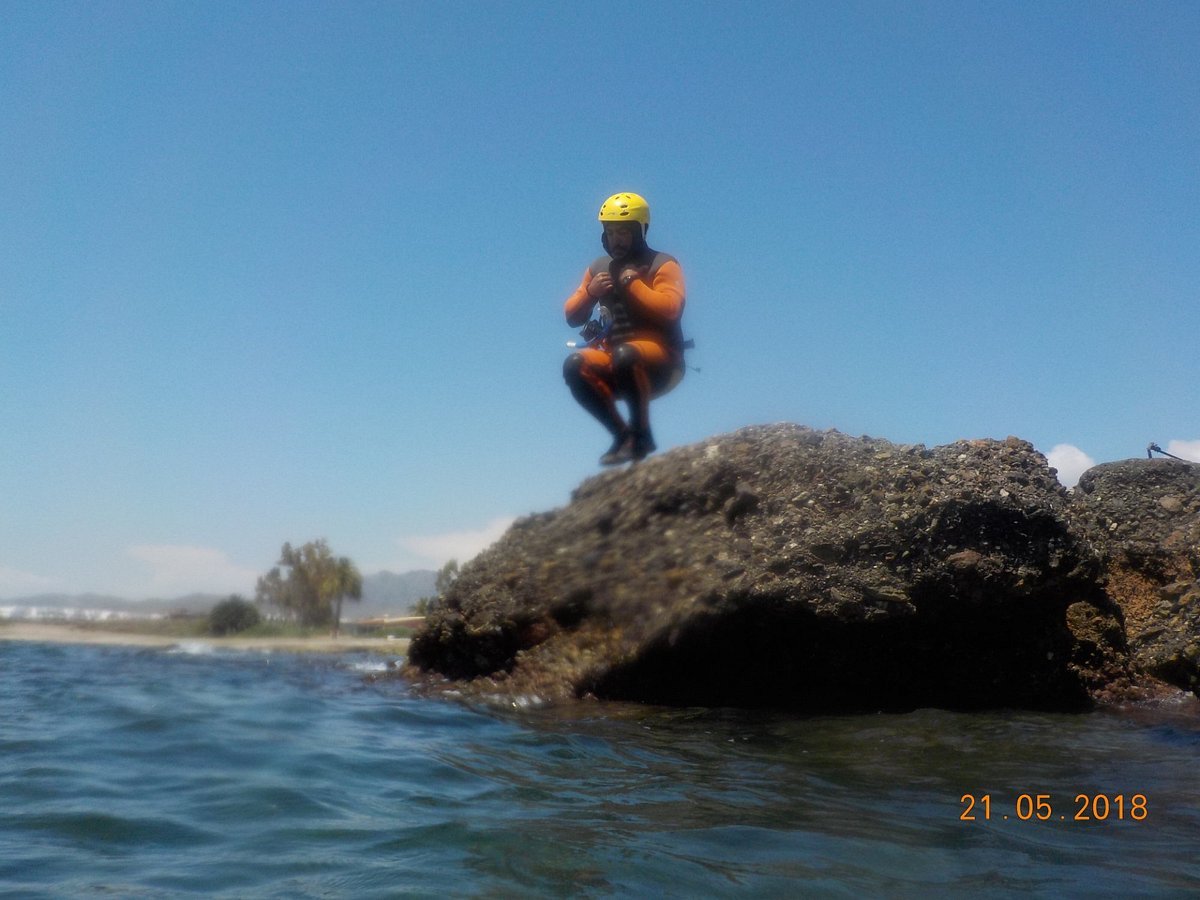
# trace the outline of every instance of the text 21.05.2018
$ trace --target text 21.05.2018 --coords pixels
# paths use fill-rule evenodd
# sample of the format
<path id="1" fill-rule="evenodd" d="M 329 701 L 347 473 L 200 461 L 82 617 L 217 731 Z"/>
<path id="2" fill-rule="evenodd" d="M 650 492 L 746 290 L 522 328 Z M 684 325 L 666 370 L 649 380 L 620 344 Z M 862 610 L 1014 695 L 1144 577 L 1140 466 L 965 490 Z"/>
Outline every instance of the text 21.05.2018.
<path id="1" fill-rule="evenodd" d="M 1004 808 L 1002 803 L 993 803 L 992 794 L 977 795 L 968 793 L 959 798 L 963 807 L 960 817 L 960 821 L 989 821 L 994 819 L 1025 821 L 1045 821 L 1054 820 L 1080 822 L 1091 821 L 1126 820 L 1141 822 L 1148 818 L 1148 801 L 1144 793 L 1131 794 L 1077 793 L 1068 809 L 1056 808 L 1052 795 L 1023 793 L 1016 796 L 1011 808 Z"/>

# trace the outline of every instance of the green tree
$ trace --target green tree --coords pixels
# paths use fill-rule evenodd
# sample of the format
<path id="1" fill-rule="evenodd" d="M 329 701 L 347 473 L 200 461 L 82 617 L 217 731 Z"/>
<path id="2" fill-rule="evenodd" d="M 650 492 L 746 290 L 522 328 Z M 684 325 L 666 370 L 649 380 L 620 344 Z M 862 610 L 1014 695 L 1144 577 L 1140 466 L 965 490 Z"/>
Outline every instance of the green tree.
<path id="1" fill-rule="evenodd" d="M 324 586 L 328 595 L 333 598 L 333 632 L 335 636 L 339 634 L 343 599 L 360 600 L 362 595 L 362 576 L 353 562 L 348 557 L 339 557 L 328 580 Z"/>
<path id="2" fill-rule="evenodd" d="M 339 628 L 343 599 L 361 599 L 362 577 L 354 563 L 346 557 L 335 557 L 324 538 L 294 549 L 290 543 L 284 543 L 278 564 L 256 583 L 256 601 L 279 609 L 288 618 L 307 626 L 332 625 L 335 634 Z"/>
<path id="3" fill-rule="evenodd" d="M 438 596 L 443 596 L 457 578 L 459 574 L 459 565 L 457 559 L 451 559 L 440 569 L 436 577 L 435 586 Z"/>
<path id="4" fill-rule="evenodd" d="M 240 595 L 232 595 L 214 606 L 209 615 L 209 633 L 218 636 L 239 633 L 260 623 L 261 617 L 258 608 Z"/>
<path id="5" fill-rule="evenodd" d="M 459 575 L 459 565 L 457 559 L 451 559 L 438 571 L 435 581 L 436 596 L 430 597 L 423 597 L 417 600 L 414 606 L 414 613 L 423 616 L 427 614 L 432 604 L 443 596 Z"/>

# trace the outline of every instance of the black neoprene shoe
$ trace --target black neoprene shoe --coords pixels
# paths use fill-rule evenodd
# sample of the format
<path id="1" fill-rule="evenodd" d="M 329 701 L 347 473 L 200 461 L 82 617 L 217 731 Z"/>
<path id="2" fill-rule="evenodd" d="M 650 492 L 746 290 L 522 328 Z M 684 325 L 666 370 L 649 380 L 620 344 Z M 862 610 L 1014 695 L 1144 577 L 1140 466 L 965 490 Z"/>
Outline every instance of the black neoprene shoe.
<path id="1" fill-rule="evenodd" d="M 652 453 L 656 450 L 656 445 L 650 432 L 645 431 L 634 434 L 632 438 L 631 455 L 631 459 L 640 461 Z"/>
<path id="2" fill-rule="evenodd" d="M 600 457 L 599 464 L 606 466 L 620 465 L 629 462 L 635 458 L 635 439 L 632 433 L 624 432 L 616 437 L 610 449 Z"/>

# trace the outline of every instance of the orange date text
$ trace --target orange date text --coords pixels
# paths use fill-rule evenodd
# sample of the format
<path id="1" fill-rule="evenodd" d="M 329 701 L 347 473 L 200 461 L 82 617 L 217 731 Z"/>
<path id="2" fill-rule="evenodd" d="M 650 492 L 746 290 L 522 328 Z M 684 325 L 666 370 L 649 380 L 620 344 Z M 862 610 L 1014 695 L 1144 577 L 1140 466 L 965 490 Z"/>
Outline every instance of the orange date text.
<path id="1" fill-rule="evenodd" d="M 1073 801 L 1047 793 L 1020 793 L 1010 801 L 999 800 L 991 795 L 966 793 L 960 797 L 961 808 L 960 821 L 969 822 L 999 820 L 1010 821 L 1063 821 L 1080 822 L 1103 821 L 1146 821 L 1149 815 L 1149 804 L 1146 795 L 1141 793 L 1132 794 L 1080 793 L 1074 795 Z"/>

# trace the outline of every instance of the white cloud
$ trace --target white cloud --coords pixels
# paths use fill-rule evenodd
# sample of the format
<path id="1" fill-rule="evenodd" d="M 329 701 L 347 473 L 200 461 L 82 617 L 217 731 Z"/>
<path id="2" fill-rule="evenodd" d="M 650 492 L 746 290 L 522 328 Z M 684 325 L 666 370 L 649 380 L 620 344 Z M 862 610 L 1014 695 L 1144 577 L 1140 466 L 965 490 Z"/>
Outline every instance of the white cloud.
<path id="1" fill-rule="evenodd" d="M 451 532 L 429 535 L 399 537 L 397 543 L 406 556 L 400 564 L 393 563 L 389 568 L 400 570 L 415 568 L 438 568 L 453 558 L 460 563 L 465 563 L 500 538 L 515 521 L 515 517 L 502 517 L 491 521 L 480 529 Z"/>
<path id="2" fill-rule="evenodd" d="M 211 548 L 181 545 L 136 545 L 127 548 L 127 555 L 149 567 L 150 571 L 146 594 L 156 596 L 169 597 L 193 592 L 214 593 L 250 593 L 260 572 L 239 566 L 232 562 L 223 551 Z"/>
<path id="3" fill-rule="evenodd" d="M 1057 444 L 1046 455 L 1048 461 L 1051 466 L 1058 470 L 1058 479 L 1066 488 L 1074 487 L 1083 473 L 1095 465 L 1095 460 L 1075 446 L 1067 444 Z"/>
<path id="4" fill-rule="evenodd" d="M 0 565 L 0 595 L 20 595 L 41 592 L 47 592 L 58 588 L 62 585 L 53 579 Z"/>
<path id="5" fill-rule="evenodd" d="M 1165 448 L 1167 452 L 1171 454 L 1193 462 L 1200 462 L 1200 440 L 1193 440 L 1189 441 L 1179 440 L 1170 440 Z"/>

